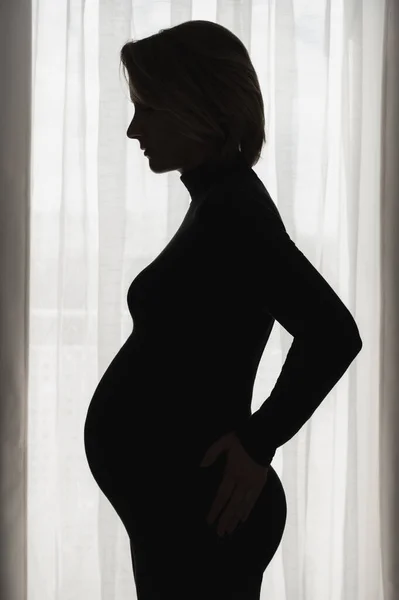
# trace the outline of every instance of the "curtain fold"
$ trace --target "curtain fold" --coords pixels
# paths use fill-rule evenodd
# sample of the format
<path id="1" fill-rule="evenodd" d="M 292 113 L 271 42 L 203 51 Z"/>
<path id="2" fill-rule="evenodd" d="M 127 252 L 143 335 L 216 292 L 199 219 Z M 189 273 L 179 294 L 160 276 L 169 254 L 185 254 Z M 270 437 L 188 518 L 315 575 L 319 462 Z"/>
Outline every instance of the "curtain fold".
<path id="1" fill-rule="evenodd" d="M 399 71 L 399 6 L 397 2 L 391 1 L 386 4 L 384 28 L 383 73 L 381 116 L 381 145 L 378 150 L 381 154 L 382 172 L 379 192 L 381 253 L 379 286 L 381 297 L 381 312 L 380 325 L 376 331 L 381 348 L 379 366 L 379 374 L 375 373 L 377 391 L 374 399 L 376 419 L 379 423 L 379 445 L 374 461 L 380 473 L 380 501 L 382 578 L 384 590 L 384 600 L 393 600 L 398 597 L 399 587 L 399 571 L 397 567 L 399 555 L 399 443 L 399 368 L 399 238 L 398 234 L 399 218 L 399 81 L 397 75 Z"/>
<path id="2" fill-rule="evenodd" d="M 25 600 L 28 596 L 28 513 L 28 421 L 29 320 L 31 177 L 30 163 L 31 149 L 31 70 L 32 62 L 31 5 L 30 0 L 18 0 L 12 3 L 0 3 L 0 218 L 0 275 L 2 280 L 0 287 L 0 599 Z"/>
<path id="3" fill-rule="evenodd" d="M 0 598 L 10 600 L 123 599 L 135 596 L 128 538 L 121 522 L 91 476 L 84 453 L 83 426 L 88 404 L 100 377 L 133 329 L 125 298 L 131 281 L 168 244 L 188 208 L 189 199 L 177 172 L 153 175 L 137 144 L 125 136 L 132 112 L 125 83 L 119 68 L 119 50 L 128 39 L 144 37 L 169 26 L 192 19 L 216 20 L 240 37 L 250 53 L 259 78 L 265 102 L 267 142 L 255 170 L 268 189 L 293 240 L 332 285 L 356 319 L 364 346 L 358 358 L 301 431 L 277 452 L 273 464 L 284 485 L 289 510 L 282 543 L 264 575 L 261 597 L 287 600 L 397 600 L 399 548 L 397 442 L 399 423 L 398 395 L 399 217 L 399 81 L 399 7 L 395 0 L 345 0 L 308 3 L 303 0 L 224 2 L 132 2 L 16 0 L 0 4 L 0 82 L 0 276 Z M 293 339 L 284 329 L 275 327 L 258 369 L 252 411 L 257 410 L 274 385 Z"/>

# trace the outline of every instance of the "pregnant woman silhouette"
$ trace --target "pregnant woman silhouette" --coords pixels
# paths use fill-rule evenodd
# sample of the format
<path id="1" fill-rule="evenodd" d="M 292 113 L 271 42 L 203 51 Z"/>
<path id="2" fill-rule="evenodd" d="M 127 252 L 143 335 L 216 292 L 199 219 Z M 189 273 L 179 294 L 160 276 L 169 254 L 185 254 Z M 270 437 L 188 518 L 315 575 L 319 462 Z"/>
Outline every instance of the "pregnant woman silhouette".
<path id="1" fill-rule="evenodd" d="M 241 149 L 219 157 L 216 145 L 196 142 L 179 132 L 182 124 L 170 113 L 139 102 L 127 133 L 129 138 L 141 138 L 154 174 L 177 170 L 192 200 L 180 227 L 161 253 L 133 279 L 126 298 L 134 328 L 99 382 L 88 409 L 84 431 L 85 452 L 93 477 L 123 522 L 130 540 L 133 571 L 138 600 L 259 600 L 263 574 L 282 540 L 287 514 L 286 498 L 280 479 L 270 464 L 276 451 L 299 431 L 351 364 L 363 345 L 354 319 L 331 287 L 290 239 L 280 215 L 267 190 Z M 276 385 L 260 409 L 251 415 L 252 393 L 258 365 L 276 319 L 294 338 Z M 126 50 L 129 74 L 138 76 L 131 61 Z"/>

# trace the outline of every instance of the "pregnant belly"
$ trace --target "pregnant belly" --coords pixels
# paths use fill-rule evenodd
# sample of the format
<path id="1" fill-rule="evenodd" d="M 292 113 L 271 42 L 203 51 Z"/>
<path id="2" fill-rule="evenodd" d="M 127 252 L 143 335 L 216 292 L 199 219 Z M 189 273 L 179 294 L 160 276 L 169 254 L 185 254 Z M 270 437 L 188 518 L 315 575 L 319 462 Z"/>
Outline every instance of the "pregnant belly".
<path id="1" fill-rule="evenodd" d="M 114 507 L 128 528 L 134 526 L 126 521 L 132 513 L 147 511 L 151 515 L 160 493 L 165 497 L 165 490 L 174 490 L 170 498 L 173 505 L 173 497 L 181 499 L 190 488 L 190 481 L 195 481 L 200 474 L 199 464 L 209 445 L 224 433 L 231 430 L 231 424 L 227 418 L 220 422 L 210 416 L 206 422 L 182 416 L 180 420 L 167 418 L 158 411 L 132 410 L 126 399 L 107 396 L 95 398 L 88 411 L 84 431 L 84 441 L 87 460 L 91 472 L 98 486 Z M 137 401 L 133 404 L 140 406 L 139 400 L 151 403 L 147 393 L 132 386 L 131 391 L 133 397 L 133 388 Z"/>
<path id="2" fill-rule="evenodd" d="M 104 466 L 114 469 L 121 465 L 138 473 L 146 470 L 152 465 L 164 468 L 181 468 L 199 463 L 208 446 L 224 433 L 233 430 L 232 423 L 228 416 L 218 417 L 214 414 L 196 414 L 190 400 L 184 399 L 177 400 L 174 390 L 163 390 L 163 395 L 170 396 L 177 406 L 168 409 L 149 393 L 137 386 L 131 386 L 128 399 L 124 393 L 120 394 L 97 396 L 91 402 L 84 425 L 84 442 L 87 460 L 95 478 L 96 471 Z M 179 402 L 187 406 L 178 409 Z"/>
<path id="3" fill-rule="evenodd" d="M 174 479 L 176 486 L 190 471 L 195 470 L 210 444 L 223 434 L 232 430 L 237 419 L 237 411 L 235 407 L 235 395 L 227 390 L 226 381 L 217 383 L 214 379 L 207 381 L 203 370 L 200 377 L 184 368 L 179 378 L 175 361 L 166 369 L 167 356 L 161 366 L 140 351 L 132 335 L 117 354 L 102 377 L 91 399 L 84 425 L 84 443 L 87 461 L 94 478 L 109 499 L 121 485 L 129 487 L 130 498 L 140 496 L 146 498 L 141 490 L 163 485 L 167 488 Z M 244 419 L 250 411 L 249 407 L 241 409 Z M 238 391 L 241 402 L 244 395 Z"/>

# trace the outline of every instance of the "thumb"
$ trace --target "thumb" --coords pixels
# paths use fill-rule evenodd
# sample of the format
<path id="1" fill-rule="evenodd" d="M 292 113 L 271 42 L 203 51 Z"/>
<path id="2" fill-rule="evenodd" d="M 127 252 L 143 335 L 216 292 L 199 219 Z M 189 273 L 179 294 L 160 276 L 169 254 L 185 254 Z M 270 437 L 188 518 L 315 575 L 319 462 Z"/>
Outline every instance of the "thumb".
<path id="1" fill-rule="evenodd" d="M 200 464 L 200 467 L 206 467 L 212 464 L 216 459 L 219 454 L 226 449 L 226 439 L 221 438 L 210 447 L 205 454 Z"/>
<path id="2" fill-rule="evenodd" d="M 200 464 L 200 467 L 206 467 L 210 465 L 214 462 L 216 458 L 216 454 L 214 452 L 212 453 L 207 452 L 202 460 Z"/>

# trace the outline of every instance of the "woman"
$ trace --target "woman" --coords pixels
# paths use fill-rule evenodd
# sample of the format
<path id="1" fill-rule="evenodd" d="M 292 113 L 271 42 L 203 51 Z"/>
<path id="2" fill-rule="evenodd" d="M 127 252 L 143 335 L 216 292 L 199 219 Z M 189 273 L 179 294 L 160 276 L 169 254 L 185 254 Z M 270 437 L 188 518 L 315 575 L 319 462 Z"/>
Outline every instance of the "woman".
<path id="1" fill-rule="evenodd" d="M 276 449 L 296 434 L 344 373 L 363 346 L 355 321 L 335 292 L 290 239 L 279 213 L 265 186 L 253 170 L 265 141 L 263 101 L 256 73 L 243 43 L 225 27 L 206 21 L 191 21 L 122 47 L 121 58 L 129 76 L 129 89 L 136 112 L 127 132 L 129 138 L 139 140 L 154 174 L 178 170 L 192 202 L 176 234 L 158 256 L 133 279 L 126 298 L 133 321 L 133 331 L 104 374 L 92 398 L 85 423 L 85 449 L 92 474 L 125 525 L 129 537 L 138 600 L 259 600 L 263 574 L 281 542 L 288 511 L 283 487 L 271 464 Z M 252 392 L 258 365 L 276 319 L 295 338 L 273 391 L 258 411 L 251 415 Z"/>

